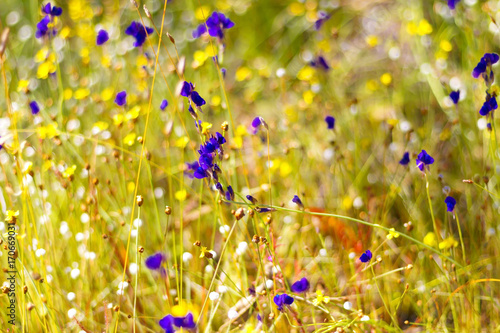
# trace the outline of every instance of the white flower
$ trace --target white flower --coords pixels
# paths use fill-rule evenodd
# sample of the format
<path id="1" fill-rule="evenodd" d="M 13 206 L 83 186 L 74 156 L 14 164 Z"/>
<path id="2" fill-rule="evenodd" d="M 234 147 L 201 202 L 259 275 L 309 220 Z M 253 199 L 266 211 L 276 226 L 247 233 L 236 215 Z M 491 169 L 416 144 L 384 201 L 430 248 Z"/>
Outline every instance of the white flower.
<path id="1" fill-rule="evenodd" d="M 77 310 L 73 308 L 72 308 L 68 310 L 68 314 L 67 312 L 69 318 L 72 319 L 76 316 L 77 312 Z"/>
<path id="2" fill-rule="evenodd" d="M 220 294 L 214 291 L 215 292 L 211 292 L 209 295 L 210 300 L 214 301 L 218 299 L 219 299 L 220 295 Z"/>
<path id="3" fill-rule="evenodd" d="M 67 295 L 67 297 L 68 301 L 72 301 L 74 300 L 76 296 L 74 292 L 69 292 Z"/>
<path id="4" fill-rule="evenodd" d="M 230 308 L 228 312 L 228 318 L 230 319 L 234 319 L 238 317 L 238 313 L 234 308 Z"/>

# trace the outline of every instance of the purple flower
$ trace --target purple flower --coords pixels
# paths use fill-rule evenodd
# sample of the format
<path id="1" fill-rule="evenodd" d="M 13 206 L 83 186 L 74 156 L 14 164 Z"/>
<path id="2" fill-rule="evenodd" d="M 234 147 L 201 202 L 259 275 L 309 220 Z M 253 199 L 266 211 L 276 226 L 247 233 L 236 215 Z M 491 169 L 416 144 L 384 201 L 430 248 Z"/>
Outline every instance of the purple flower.
<path id="1" fill-rule="evenodd" d="M 457 4 L 461 1 L 459 0 L 448 0 L 448 5 L 450 9 L 450 10 L 454 10 L 456 6 L 456 4 Z"/>
<path id="2" fill-rule="evenodd" d="M 145 263 L 146 267 L 152 270 L 156 270 L 160 268 L 162 263 L 163 262 L 165 258 L 161 251 L 150 256 L 145 259 Z"/>
<path id="3" fill-rule="evenodd" d="M 188 329 L 188 330 L 196 328 L 196 323 L 194 322 L 194 318 L 192 313 L 188 313 L 185 317 L 175 317 L 169 314 L 163 318 L 159 321 L 159 325 L 165 330 L 165 333 L 175 333 L 175 327 Z"/>
<path id="4" fill-rule="evenodd" d="M 165 109 L 168 105 L 168 101 L 165 99 L 161 102 L 160 107 L 160 108 L 162 111 L 165 110 Z"/>
<path id="5" fill-rule="evenodd" d="M 479 112 L 481 116 L 486 116 L 492 111 L 498 108 L 498 105 L 495 97 L 491 97 L 488 93 L 487 98 L 487 99 L 484 103 Z"/>
<path id="6" fill-rule="evenodd" d="M 424 167 L 430 165 L 434 163 L 434 158 L 433 158 L 424 150 L 422 150 L 419 154 L 416 160 L 416 164 L 418 168 L 422 171 L 424 171 Z"/>
<path id="7" fill-rule="evenodd" d="M 55 16 L 60 16 L 62 13 L 62 8 L 54 6 L 52 7 L 50 3 L 47 3 L 46 5 L 42 7 L 42 12 L 43 12 L 48 15 Z"/>
<path id="8" fill-rule="evenodd" d="M 206 22 L 201 24 L 194 30 L 192 34 L 193 38 L 197 38 L 204 34 L 208 30 L 209 35 L 213 37 L 217 37 L 221 39 L 224 37 L 224 30 L 234 27 L 234 23 L 222 13 L 213 12 L 210 17 L 206 21 Z"/>
<path id="9" fill-rule="evenodd" d="M 292 291 L 296 293 L 300 293 L 304 292 L 308 290 L 310 286 L 308 279 L 305 277 L 301 279 L 292 284 L 291 289 Z"/>
<path id="10" fill-rule="evenodd" d="M 126 104 L 126 99 L 127 95 L 126 91 L 122 91 L 117 94 L 114 102 L 119 106 L 122 106 Z"/>
<path id="11" fill-rule="evenodd" d="M 452 197 L 451 196 L 447 196 L 444 201 L 447 206 L 447 210 L 448 212 L 452 212 L 454 209 L 456 204 L 456 200 Z"/>
<path id="12" fill-rule="evenodd" d="M 365 251 L 360 257 L 359 260 L 364 263 L 369 262 L 372 258 L 373 255 L 372 254 L 370 250 Z"/>
<path id="13" fill-rule="evenodd" d="M 326 124 L 327 122 L 327 127 L 328 129 L 332 129 L 333 130 L 335 126 L 335 118 L 332 116 L 326 116 L 325 119 Z"/>
<path id="14" fill-rule="evenodd" d="M 227 192 L 226 190 L 225 196 L 226 200 L 230 201 L 234 201 L 234 199 L 235 195 L 233 190 L 231 186 L 229 184 L 227 187 Z"/>
<path id="15" fill-rule="evenodd" d="M 474 69 L 472 73 L 473 78 L 478 78 L 481 74 L 485 73 L 487 68 L 488 67 L 498 62 L 499 60 L 499 55 L 494 53 L 485 53 L 484 55 Z"/>
<path id="16" fill-rule="evenodd" d="M 293 202 L 299 206 L 299 208 L 302 208 L 303 210 L 304 206 L 300 198 L 296 195 L 295 194 L 292 200 L 292 202 Z"/>
<path id="17" fill-rule="evenodd" d="M 48 29 L 49 31 L 48 25 L 50 22 L 51 21 L 49 15 L 46 15 L 42 20 L 37 23 L 37 28 L 36 35 L 35 33 L 36 38 L 40 38 L 48 34 Z"/>
<path id="18" fill-rule="evenodd" d="M 274 302 L 277 306 L 279 311 L 283 311 L 285 305 L 290 305 L 294 302 L 294 298 L 286 294 L 283 294 L 279 295 L 279 294 L 274 297 Z"/>
<path id="19" fill-rule="evenodd" d="M 264 128 L 268 129 L 268 125 L 267 124 L 263 118 L 258 116 L 259 117 L 255 117 L 252 122 L 251 125 L 254 129 L 254 134 L 256 134 L 261 126 L 266 127 Z"/>
<path id="20" fill-rule="evenodd" d="M 29 105 L 31 109 L 32 114 L 35 115 L 39 113 L 40 109 L 36 101 L 33 101 L 29 103 Z"/>
<path id="21" fill-rule="evenodd" d="M 458 102 L 460 97 L 460 91 L 458 90 L 456 91 L 452 91 L 449 96 L 455 105 L 459 103 Z"/>
<path id="22" fill-rule="evenodd" d="M 183 84 L 180 95 L 189 98 L 197 107 L 201 107 L 202 105 L 206 104 L 205 100 L 194 90 L 194 86 L 191 82 L 184 81 Z"/>
<path id="23" fill-rule="evenodd" d="M 331 15 L 326 14 L 324 11 L 320 11 L 318 14 L 319 19 L 315 21 L 315 30 L 319 30 L 325 22 L 331 18 Z"/>
<path id="24" fill-rule="evenodd" d="M 256 204 L 258 202 L 257 199 L 250 195 L 248 195 L 246 196 L 247 200 L 249 200 L 252 204 Z"/>
<path id="25" fill-rule="evenodd" d="M 132 21 L 128 28 L 125 30 L 125 34 L 129 35 L 134 37 L 135 39 L 134 47 L 139 47 L 143 45 L 146 39 L 147 35 L 151 35 L 154 31 L 151 27 L 147 27 L 136 21 Z"/>
<path id="26" fill-rule="evenodd" d="M 313 59 L 310 63 L 311 66 L 313 67 L 322 69 L 326 71 L 330 69 L 330 67 L 323 56 L 319 56 L 315 59 Z"/>
<path id="27" fill-rule="evenodd" d="M 405 152 L 402 159 L 399 162 L 399 164 L 404 165 L 402 166 L 406 166 L 410 161 L 409 154 L 408 152 Z"/>
<path id="28" fill-rule="evenodd" d="M 97 36 L 96 43 L 98 46 L 102 45 L 109 40 L 109 36 L 107 31 L 102 29 L 100 31 L 99 29 Z"/>

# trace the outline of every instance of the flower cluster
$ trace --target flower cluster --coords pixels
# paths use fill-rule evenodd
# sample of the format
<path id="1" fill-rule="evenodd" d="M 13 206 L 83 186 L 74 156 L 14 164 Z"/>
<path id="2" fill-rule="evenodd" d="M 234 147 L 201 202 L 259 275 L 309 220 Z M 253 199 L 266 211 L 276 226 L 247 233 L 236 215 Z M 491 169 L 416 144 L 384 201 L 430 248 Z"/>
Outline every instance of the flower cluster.
<path id="1" fill-rule="evenodd" d="M 54 18 L 62 14 L 62 8 L 54 6 L 49 3 L 42 7 L 42 13 L 46 14 L 42 20 L 37 23 L 37 30 L 35 36 L 39 38 L 50 35 L 49 30 L 49 25 L 53 22 Z M 53 28 L 51 32 L 53 36 L 57 32 Z"/>
<path id="2" fill-rule="evenodd" d="M 217 156 L 221 159 L 223 155 L 223 145 L 226 141 L 223 135 L 216 131 L 216 135 L 209 138 L 205 143 L 201 145 L 198 151 L 200 155 L 198 161 L 191 163 L 187 163 L 187 169 L 193 172 L 193 176 L 198 179 L 202 179 L 207 177 L 211 177 L 215 182 L 218 182 L 218 175 L 221 171 L 218 165 L 214 161 Z"/>
<path id="3" fill-rule="evenodd" d="M 213 37 L 217 37 L 221 40 L 224 36 L 224 30 L 234 27 L 234 23 L 222 13 L 214 12 L 210 16 L 206 21 L 206 22 L 201 24 L 194 30 L 192 34 L 193 38 L 197 38 L 201 36 L 208 31 L 209 35 Z"/>

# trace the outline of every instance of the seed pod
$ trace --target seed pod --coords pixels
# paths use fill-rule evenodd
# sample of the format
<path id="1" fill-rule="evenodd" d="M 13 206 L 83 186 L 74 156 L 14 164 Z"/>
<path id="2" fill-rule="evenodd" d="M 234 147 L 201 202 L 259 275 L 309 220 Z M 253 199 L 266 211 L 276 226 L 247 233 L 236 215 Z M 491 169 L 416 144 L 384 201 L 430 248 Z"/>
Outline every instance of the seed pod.
<path id="1" fill-rule="evenodd" d="M 165 214 L 167 215 L 171 215 L 172 210 L 170 206 L 166 206 L 165 209 Z"/>
<path id="2" fill-rule="evenodd" d="M 140 208 L 143 204 L 144 202 L 144 200 L 142 196 L 143 195 L 138 195 L 136 199 L 137 203 L 137 204 Z"/>

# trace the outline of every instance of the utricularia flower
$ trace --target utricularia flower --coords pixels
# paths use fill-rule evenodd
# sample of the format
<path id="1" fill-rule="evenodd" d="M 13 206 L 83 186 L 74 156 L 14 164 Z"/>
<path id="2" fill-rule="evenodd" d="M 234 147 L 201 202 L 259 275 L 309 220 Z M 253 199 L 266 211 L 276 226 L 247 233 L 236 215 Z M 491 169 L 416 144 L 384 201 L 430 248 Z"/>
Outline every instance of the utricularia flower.
<path id="1" fill-rule="evenodd" d="M 479 112 L 481 116 L 486 116 L 492 111 L 497 109 L 498 107 L 496 97 L 492 96 L 488 93 L 487 93 L 486 97 L 486 101 L 483 104 Z"/>
<path id="2" fill-rule="evenodd" d="M 295 204 L 299 206 L 299 208 L 303 209 L 304 207 L 304 206 L 300 198 L 296 195 L 295 194 L 292 200 Z"/>
<path id="3" fill-rule="evenodd" d="M 418 168 L 422 171 L 424 171 L 424 168 L 434 163 L 434 158 L 428 154 L 425 150 L 422 150 L 419 154 L 416 160 L 416 164 Z"/>
<path id="4" fill-rule="evenodd" d="M 359 260 L 364 263 L 365 263 L 369 262 L 372 258 L 373 256 L 370 250 L 367 250 L 360 256 Z"/>
<path id="5" fill-rule="evenodd" d="M 124 106 L 126 103 L 127 93 L 126 91 L 122 91 L 117 94 L 114 102 L 119 106 Z"/>
<path id="6" fill-rule="evenodd" d="M 196 324 L 194 321 L 193 313 L 189 313 L 185 316 L 181 317 L 175 317 L 170 314 L 166 316 L 159 321 L 159 325 L 165 330 L 165 333 L 175 333 L 175 327 L 188 329 L 188 330 L 196 328 Z"/>
<path id="7" fill-rule="evenodd" d="M 208 32 L 210 36 L 215 37 L 222 39 L 224 36 L 224 30 L 234 27 L 234 23 L 222 13 L 214 12 L 210 16 L 206 21 L 206 22 L 199 25 L 196 30 L 194 30 L 192 34 L 193 38 L 197 38 L 206 33 L 208 27 Z"/>
<path id="8" fill-rule="evenodd" d="M 145 263 L 146 267 L 149 269 L 154 270 L 158 270 L 161 266 L 165 258 L 164 254 L 160 252 L 158 252 L 146 258 Z"/>
<path id="9" fill-rule="evenodd" d="M 139 47 L 143 45 L 146 39 L 146 37 L 154 32 L 154 29 L 147 27 L 136 21 L 132 21 L 125 31 L 125 34 L 129 35 L 134 37 L 136 41 L 134 42 L 133 46 L 135 47 Z"/>
<path id="10" fill-rule="evenodd" d="M 252 204 L 256 204 L 258 202 L 256 198 L 250 195 L 246 195 L 246 197 Z"/>
<path id="11" fill-rule="evenodd" d="M 255 134 L 258 132 L 259 128 L 263 127 L 267 130 L 269 129 L 268 125 L 262 117 L 258 116 L 259 117 L 255 117 L 252 122 L 251 125 L 253 129 L 253 134 Z"/>
<path id="12" fill-rule="evenodd" d="M 35 115 L 39 113 L 40 109 L 36 101 L 31 101 L 29 104 L 32 114 Z"/>
<path id="13" fill-rule="evenodd" d="M 273 300 L 277 307 L 279 311 L 284 311 L 284 307 L 287 305 L 289 305 L 293 304 L 294 300 L 294 298 L 286 294 L 279 294 L 275 296 Z"/>
<path id="14" fill-rule="evenodd" d="M 456 90 L 458 91 L 452 91 L 449 96 L 451 100 L 452 100 L 455 105 L 458 104 L 460 97 L 460 90 Z"/>
<path id="15" fill-rule="evenodd" d="M 191 103 L 191 101 L 200 109 L 202 105 L 206 104 L 205 100 L 200 96 L 198 92 L 195 91 L 195 87 L 192 83 L 185 81 L 184 80 L 180 95 L 188 98 Z"/>
<path id="16" fill-rule="evenodd" d="M 44 36 L 49 35 L 49 23 L 53 22 L 54 18 L 62 14 L 62 8 L 54 6 L 48 3 L 44 6 L 42 6 L 42 13 L 46 14 L 42 20 L 37 23 L 37 30 L 35 34 L 36 38 L 40 38 Z M 52 29 L 52 35 L 55 35 L 56 32 L 55 29 Z"/>
<path id="17" fill-rule="evenodd" d="M 161 102 L 160 107 L 160 108 L 163 112 L 165 109 L 168 105 L 168 101 L 165 99 Z"/>
<path id="18" fill-rule="evenodd" d="M 325 303 L 325 304 L 329 303 L 330 299 L 330 297 L 329 296 L 325 296 L 321 290 L 317 290 L 316 292 L 317 296 L 316 297 L 313 301 L 313 304 L 316 306 L 321 305 L 319 304 Z"/>
<path id="19" fill-rule="evenodd" d="M 310 286 L 308 279 L 305 277 L 301 279 L 292 284 L 291 289 L 292 291 L 296 293 L 300 293 L 304 292 L 308 290 Z"/>
<path id="20" fill-rule="evenodd" d="M 100 46 L 101 45 L 102 45 L 109 40 L 109 36 L 107 31 L 103 29 L 101 29 L 100 31 L 99 29 L 96 40 L 96 45 Z"/>
<path id="21" fill-rule="evenodd" d="M 403 155 L 402 159 L 399 161 L 399 165 L 400 164 L 404 166 L 408 165 L 408 164 L 410 161 L 409 152 L 405 152 Z"/>
<path id="22" fill-rule="evenodd" d="M 444 201 L 447 206 L 447 210 L 448 212 L 452 212 L 454 209 L 456 204 L 456 200 L 451 196 L 447 196 Z"/>
<path id="23" fill-rule="evenodd" d="M 482 75 L 486 82 L 493 82 L 493 71 L 491 70 L 491 66 L 496 63 L 497 63 L 499 59 L 499 55 L 494 53 L 485 53 L 484 55 L 474 69 L 472 73 L 473 78 L 477 78 Z M 488 75 L 487 71 L 489 67 L 490 72 Z"/>
<path id="24" fill-rule="evenodd" d="M 326 71 L 330 69 L 330 67 L 327 62 L 323 56 L 319 56 L 311 61 L 310 62 L 310 66 L 321 69 Z"/>
<path id="25" fill-rule="evenodd" d="M 325 121 L 327 125 L 327 128 L 333 130 L 335 126 L 335 118 L 333 116 L 329 116 L 329 115 L 325 117 Z"/>

